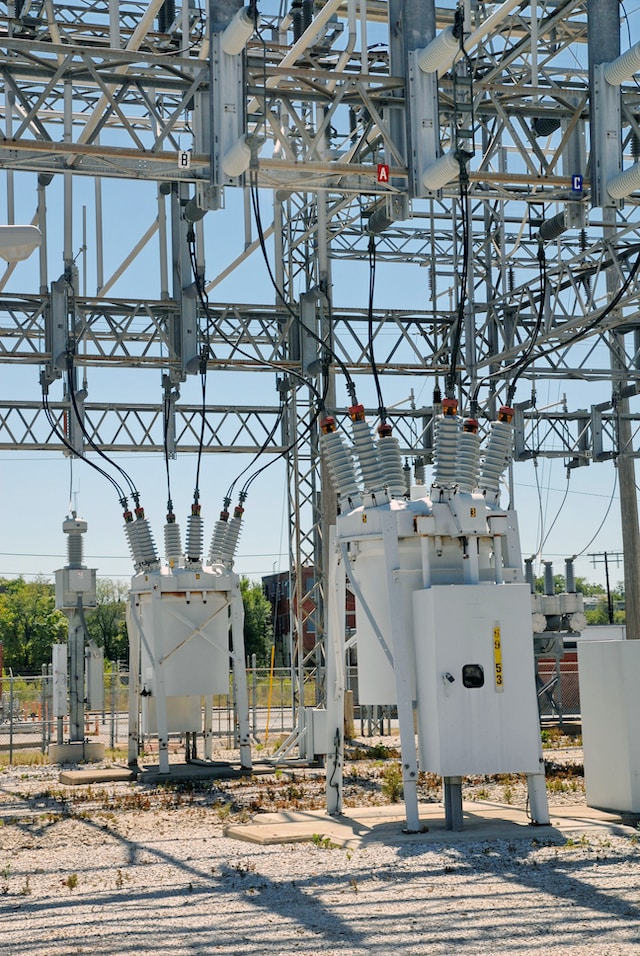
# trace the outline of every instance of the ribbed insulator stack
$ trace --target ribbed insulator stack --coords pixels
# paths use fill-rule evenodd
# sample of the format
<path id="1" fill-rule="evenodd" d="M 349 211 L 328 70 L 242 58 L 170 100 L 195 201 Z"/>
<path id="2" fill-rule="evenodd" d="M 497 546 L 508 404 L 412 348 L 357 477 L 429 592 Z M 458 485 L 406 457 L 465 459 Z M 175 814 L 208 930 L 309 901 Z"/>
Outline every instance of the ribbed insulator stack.
<path id="1" fill-rule="evenodd" d="M 402 498 L 407 494 L 406 482 L 401 453 L 398 441 L 392 434 L 391 426 L 385 423 L 378 428 L 378 436 L 377 451 L 384 482 L 389 494 L 393 498 Z"/>
<path id="2" fill-rule="evenodd" d="M 135 510 L 136 519 L 134 523 L 135 531 L 134 537 L 135 545 L 135 554 L 136 564 L 142 567 L 150 567 L 159 563 L 159 558 L 149 522 L 145 516 L 143 508 L 137 507 Z"/>
<path id="3" fill-rule="evenodd" d="M 497 421 L 492 423 L 491 431 L 482 466 L 478 486 L 489 502 L 495 502 L 499 497 L 500 480 L 512 456 L 513 434 L 513 409 L 503 405 L 499 412 Z"/>
<path id="4" fill-rule="evenodd" d="M 143 508 L 138 506 L 135 510 L 135 521 L 132 513 L 127 509 L 124 513 L 125 524 L 124 528 L 136 571 L 159 564 L 158 556 L 149 523 L 145 516 Z"/>
<path id="5" fill-rule="evenodd" d="M 83 568 L 83 536 L 88 527 L 87 522 L 82 519 L 78 519 L 74 512 L 72 517 L 65 520 L 62 526 L 64 533 L 68 535 L 67 540 L 67 567 L 71 569 L 78 569 Z"/>
<path id="6" fill-rule="evenodd" d="M 455 482 L 457 449 L 461 423 L 457 415 L 457 402 L 453 399 L 443 399 L 442 404 L 443 413 L 436 421 L 434 441 L 434 460 L 433 485 L 442 488 L 452 487 Z"/>
<path id="7" fill-rule="evenodd" d="M 469 418 L 463 423 L 462 430 L 458 437 L 456 463 L 455 482 L 459 492 L 470 493 L 477 487 L 480 451 L 480 438 L 478 432 L 478 423 L 475 419 Z"/>
<path id="8" fill-rule="evenodd" d="M 125 522 L 124 529 L 132 559 L 135 567 L 138 568 L 138 562 L 136 554 L 137 549 L 135 544 L 136 540 L 136 527 L 132 517 L 128 517 L 126 512 L 125 515 Z"/>
<path id="9" fill-rule="evenodd" d="M 169 567 L 173 568 L 181 566 L 184 557 L 182 548 L 181 531 L 179 524 L 175 520 L 175 515 L 167 515 L 167 521 L 164 527 L 165 558 Z"/>
<path id="10" fill-rule="evenodd" d="M 239 503 L 235 508 L 232 518 L 228 523 L 222 550 L 222 560 L 225 567 L 229 569 L 233 567 L 238 542 L 241 529 L 244 510 Z"/>
<path id="11" fill-rule="evenodd" d="M 335 421 L 332 417 L 327 417 L 321 422 L 320 449 L 329 469 L 333 483 L 340 499 L 347 499 L 353 505 L 359 502 L 360 496 L 355 473 L 355 463 L 351 452 L 346 446 L 343 435 L 336 430 Z"/>
<path id="12" fill-rule="evenodd" d="M 203 552 L 204 537 L 203 522 L 200 512 L 200 505 L 194 504 L 187 521 L 186 546 L 185 551 L 188 562 L 200 562 Z"/>
<path id="13" fill-rule="evenodd" d="M 377 451 L 370 428 L 364 418 L 364 407 L 360 405 L 349 409 L 352 420 L 352 431 L 356 456 L 359 463 L 364 488 L 366 492 L 374 495 L 381 494 L 385 483 Z"/>
<path id="14" fill-rule="evenodd" d="M 229 513 L 227 509 L 228 504 L 226 504 L 215 525 L 211 540 L 208 558 L 210 566 L 223 563 L 223 551 L 224 541 L 228 527 Z"/>

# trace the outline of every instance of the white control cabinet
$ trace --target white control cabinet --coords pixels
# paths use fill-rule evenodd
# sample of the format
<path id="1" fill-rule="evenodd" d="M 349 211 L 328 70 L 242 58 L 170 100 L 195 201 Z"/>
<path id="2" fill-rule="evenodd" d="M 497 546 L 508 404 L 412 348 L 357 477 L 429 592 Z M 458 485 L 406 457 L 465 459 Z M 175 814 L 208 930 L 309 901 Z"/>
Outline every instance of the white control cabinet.
<path id="1" fill-rule="evenodd" d="M 578 662 L 583 741 L 586 796 L 588 805 L 601 810 L 619 813 L 640 814 L 640 737 L 637 730 L 640 725 L 640 641 L 612 640 L 608 641 L 582 641 L 578 643 Z"/>
<path id="2" fill-rule="evenodd" d="M 480 585 L 444 585 L 418 591 L 413 594 L 413 604 L 420 756 L 420 768 L 446 777 L 507 772 L 540 773 L 543 769 L 540 738 L 531 629 L 531 599 L 528 584 Z"/>

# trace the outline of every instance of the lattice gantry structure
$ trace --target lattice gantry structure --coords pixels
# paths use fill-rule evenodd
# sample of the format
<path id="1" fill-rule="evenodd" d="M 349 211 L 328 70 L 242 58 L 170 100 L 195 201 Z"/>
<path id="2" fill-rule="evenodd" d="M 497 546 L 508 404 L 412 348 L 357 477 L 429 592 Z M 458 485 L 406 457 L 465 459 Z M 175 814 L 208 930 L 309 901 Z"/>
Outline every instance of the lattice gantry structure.
<path id="1" fill-rule="evenodd" d="M 316 565 L 311 594 L 291 602 L 299 618 L 311 601 L 322 637 L 323 542 L 333 515 L 335 496 L 319 462 L 316 417 L 319 406 L 338 420 L 377 373 L 410 389 L 416 377 L 428 376 L 485 426 L 503 404 L 515 405 L 515 460 L 558 454 L 575 466 L 616 458 L 622 499 L 628 620 L 640 620 L 634 465 L 640 328 L 638 324 L 640 97 L 634 76 L 640 57 L 614 0 L 436 4 L 427 0 L 344 0 L 243 3 L 237 0 L 67 3 L 14 0 L 0 16 L 0 149 L 6 223 L 39 226 L 39 267 L 26 273 L 9 254 L 0 283 L 0 356 L 3 362 L 34 367 L 34 395 L 27 399 L 0 394 L 0 448 L 64 447 L 59 432 L 78 456 L 92 443 L 104 451 L 257 451 L 288 456 L 291 566 Z M 203 370 L 223 374 L 259 371 L 265 384 L 245 406 L 208 404 L 204 429 L 199 406 L 180 402 L 180 386 Z M 341 307 L 341 293 L 369 262 L 369 269 L 413 268 L 416 303 L 382 311 L 364 289 L 361 307 Z M 97 402 L 75 383 L 93 367 L 161 371 L 163 388 L 146 400 Z M 379 389 L 366 396 L 373 413 L 392 425 L 407 458 L 431 459 L 433 407 L 385 409 Z M 588 408 L 539 413 L 532 384 L 547 379 L 589 381 L 596 401 Z M 215 301 L 217 287 L 263 254 L 270 261 L 264 296 L 252 305 Z M 135 183 L 135 216 L 124 234 L 108 221 L 112 198 Z M 207 255 L 232 218 L 227 260 Z M 78 220 L 85 209 L 94 234 L 89 243 Z"/>

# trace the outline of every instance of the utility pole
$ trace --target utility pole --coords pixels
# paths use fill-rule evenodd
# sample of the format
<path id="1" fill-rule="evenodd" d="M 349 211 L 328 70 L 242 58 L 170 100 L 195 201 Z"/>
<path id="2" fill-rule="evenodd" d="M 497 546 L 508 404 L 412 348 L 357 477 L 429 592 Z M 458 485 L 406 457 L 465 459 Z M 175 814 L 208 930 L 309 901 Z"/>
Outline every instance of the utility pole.
<path id="1" fill-rule="evenodd" d="M 640 536 L 635 478 L 635 464 L 632 456 L 633 438 L 629 413 L 629 400 L 624 395 L 624 382 L 620 373 L 626 371 L 624 333 L 612 332 L 610 338 L 611 367 L 615 381 L 613 398 L 617 420 L 617 462 L 620 492 L 620 503 L 624 564 L 627 639 L 640 639 Z M 598 64 L 612 61 L 620 55 L 619 5 L 616 0 L 588 0 L 589 68 L 591 77 Z M 609 204 L 602 209 L 605 241 L 615 230 L 617 211 Z M 609 267 L 606 278 L 609 300 L 614 297 L 619 288 L 619 276 Z M 591 103 L 592 113 L 598 110 L 598 100 L 594 97 Z M 596 164 L 605 157 L 592 157 Z M 592 115 L 592 129 L 595 124 L 595 115 Z M 611 201 L 602 196 L 602 203 Z"/>
<path id="2" fill-rule="evenodd" d="M 605 577 L 607 597 L 608 615 L 609 624 L 614 624 L 614 611 L 610 585 L 609 572 L 609 560 L 610 558 L 616 561 L 618 567 L 623 556 L 622 552 L 616 552 L 612 553 L 606 551 L 602 553 L 589 554 L 594 567 L 598 564 L 603 563 L 605 568 Z"/>

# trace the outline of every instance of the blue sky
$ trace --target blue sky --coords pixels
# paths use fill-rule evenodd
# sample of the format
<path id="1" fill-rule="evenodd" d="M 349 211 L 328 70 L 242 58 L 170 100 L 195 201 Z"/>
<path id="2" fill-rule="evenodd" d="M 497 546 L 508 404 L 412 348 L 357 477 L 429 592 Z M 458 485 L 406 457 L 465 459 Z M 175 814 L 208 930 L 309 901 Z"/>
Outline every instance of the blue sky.
<path id="1" fill-rule="evenodd" d="M 86 563 L 98 569 L 98 574 L 127 578 L 133 571 L 123 532 L 119 505 L 110 484 L 81 462 L 72 464 L 59 452 L 31 453 L 19 449 L 0 453 L 0 484 L 4 500 L 3 531 L 0 537 L 0 576 L 49 574 L 65 562 L 65 539 L 60 527 L 68 511 L 70 486 L 74 505 L 90 525 L 86 538 Z M 530 462 L 514 465 L 514 496 L 519 515 L 523 555 L 536 554 L 544 540 L 543 558 L 552 559 L 561 573 L 565 555 L 621 550 L 618 495 L 613 464 L 603 463 L 573 471 L 568 489 L 563 461 L 541 459 L 536 467 Z M 286 474 L 280 461 L 253 484 L 246 508 L 246 518 L 235 569 L 253 578 L 288 567 Z M 102 184 L 105 225 L 105 279 L 150 225 L 156 215 L 155 184 L 108 180 Z M 242 251 L 244 240 L 241 194 L 227 189 L 226 209 L 205 216 L 207 276 L 209 281 Z M 161 399 L 160 374 L 132 369 L 88 370 L 89 402 L 118 397 L 118 401 L 158 403 Z M 164 458 L 141 454 L 117 457 L 118 463 L 131 473 L 153 526 L 157 544 L 161 547 L 166 499 Z M 410 265 L 378 266 L 375 307 L 425 308 L 427 271 Z M 204 455 L 200 484 L 206 547 L 227 487 L 248 462 L 250 456 Z M 208 377 L 209 402 L 277 405 L 274 374 L 238 376 L 213 371 Z M 211 302 L 271 303 L 275 298 L 259 251 L 211 293 Z M 87 258 L 78 255 L 81 291 L 96 292 L 93 181 L 74 180 L 74 254 L 82 247 L 83 206 L 87 216 Z M 158 294 L 158 244 L 156 236 L 111 292 L 115 295 L 156 298 Z M 553 406 L 565 399 L 570 410 L 610 399 L 607 384 L 579 385 L 554 381 L 537 384 L 537 407 Z M 334 307 L 366 307 L 369 279 L 366 264 L 335 262 L 333 267 Z M 62 178 L 57 176 L 48 188 L 49 230 L 48 283 L 62 273 Z M 171 467 L 174 506 L 184 529 L 192 500 L 196 456 L 180 454 Z M 2 371 L 3 395 L 39 401 L 38 366 L 4 366 Z M 416 405 L 430 405 L 433 381 L 422 377 L 401 380 L 385 377 L 382 385 L 387 406 L 407 400 L 413 388 Z M 16 174 L 16 222 L 30 222 L 36 208 L 36 177 Z M 39 285 L 37 254 L 16 269 L 6 290 L 37 293 Z M 586 554 L 576 563 L 577 574 L 602 581 L 603 567 L 593 568 Z M 181 402 L 196 403 L 200 401 L 200 382 L 194 378 L 181 389 Z M 359 398 L 366 404 L 376 405 L 372 381 L 358 378 Z M 265 228 L 271 221 L 269 194 L 260 194 Z M 0 221 L 6 221 L 6 195 L 0 182 Z M 521 380 L 516 400 L 528 397 L 529 385 Z M 338 381 L 338 402 L 346 404 L 346 391 Z M 52 388 L 52 401 L 62 397 L 61 384 Z M 608 517 L 596 538 L 592 540 L 613 498 Z M 262 8 L 273 12 L 280 5 L 266 3 Z"/>

